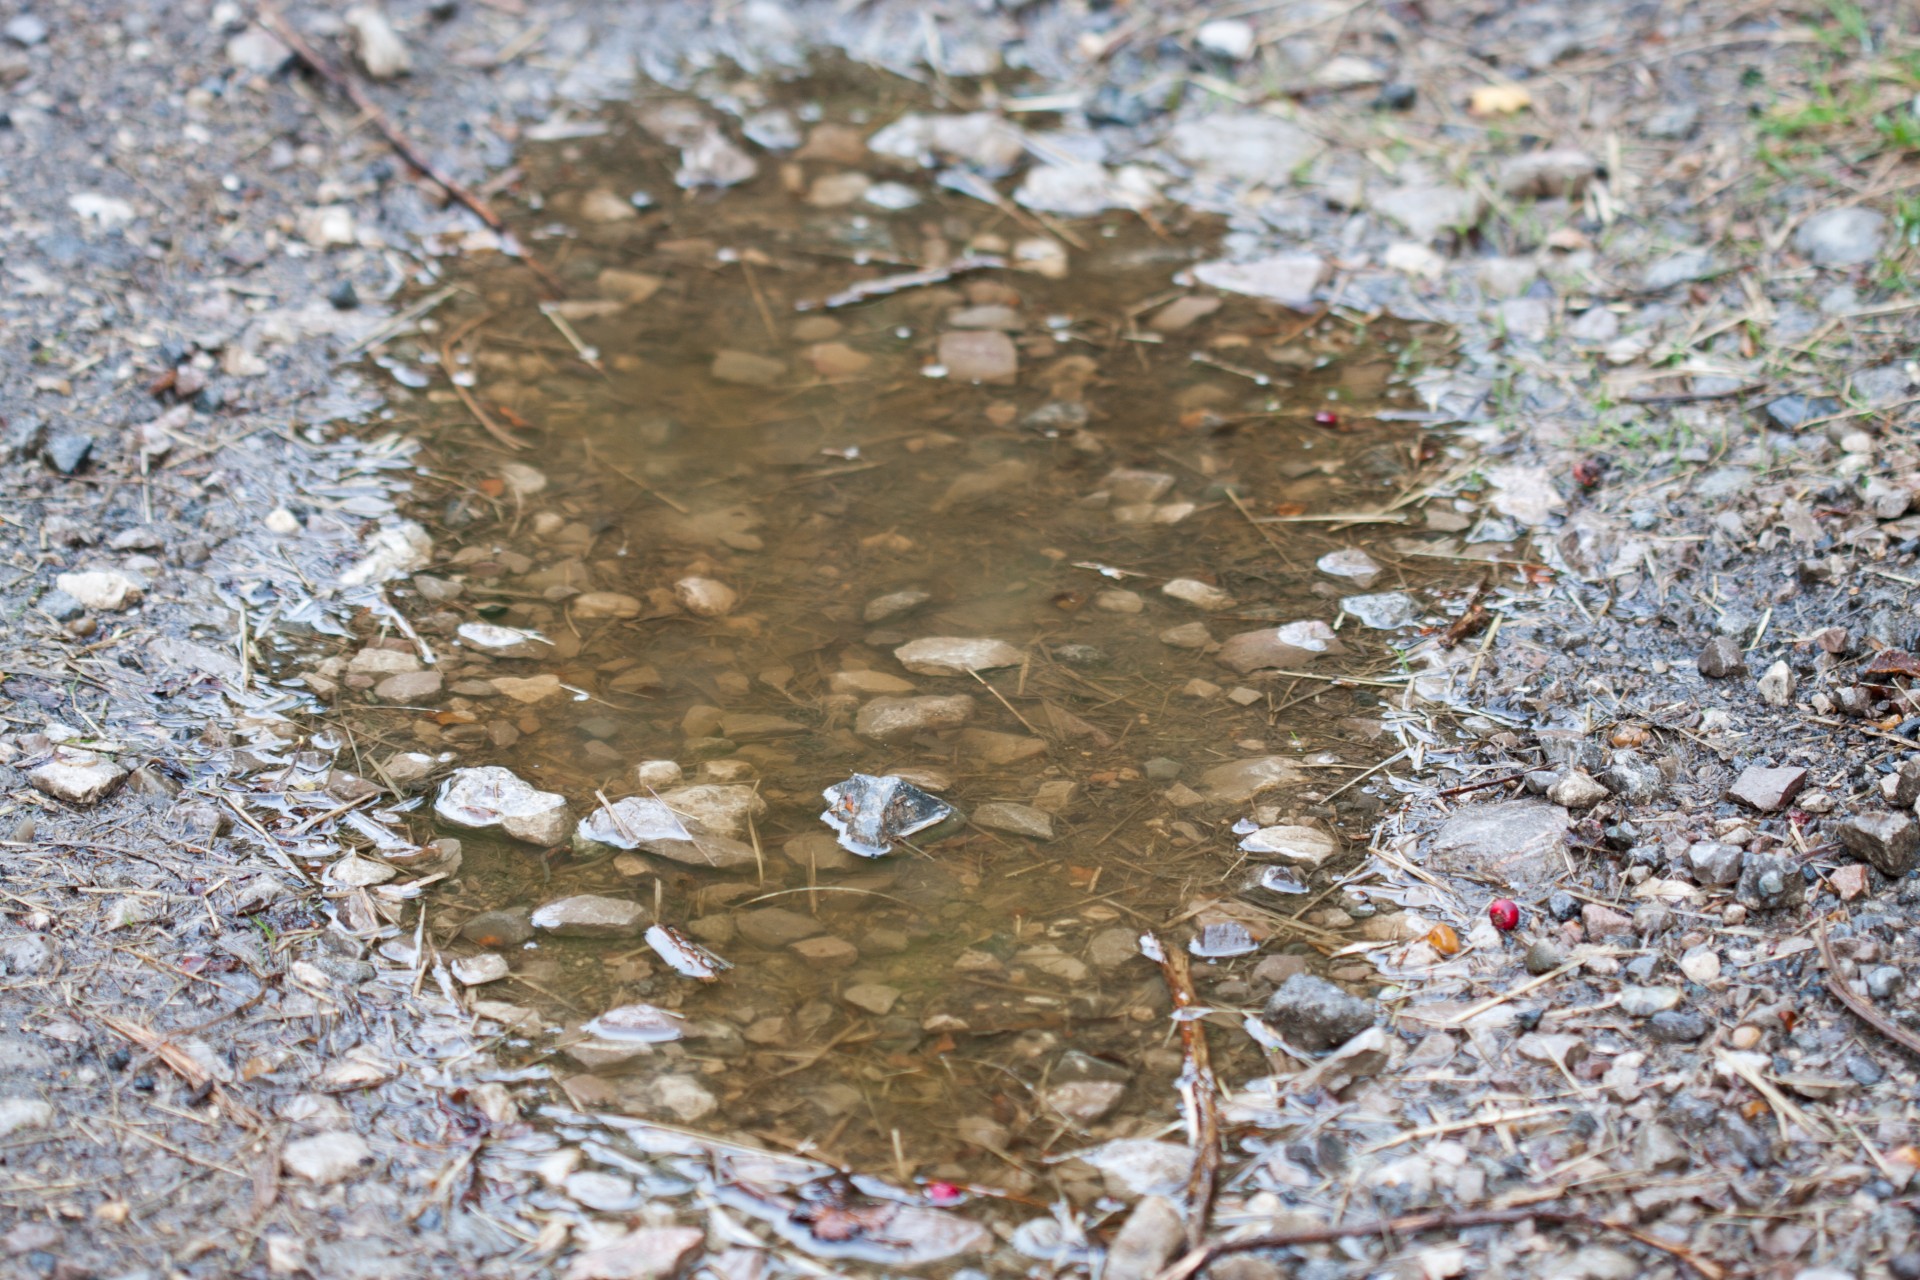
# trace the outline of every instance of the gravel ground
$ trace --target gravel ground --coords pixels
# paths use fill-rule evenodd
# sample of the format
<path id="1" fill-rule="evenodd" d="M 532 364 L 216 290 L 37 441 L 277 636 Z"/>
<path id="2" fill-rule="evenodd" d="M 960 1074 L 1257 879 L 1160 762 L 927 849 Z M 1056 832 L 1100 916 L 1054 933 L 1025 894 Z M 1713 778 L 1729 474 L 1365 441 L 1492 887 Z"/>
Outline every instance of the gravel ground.
<path id="1" fill-rule="evenodd" d="M 1359 1016 L 1330 992 L 1282 988 L 1267 1020 L 1316 1064 L 1274 1086 L 1227 1080 L 1227 1123 L 1285 1137 L 1242 1149 L 1212 1219 L 1219 1240 L 1432 1211 L 1443 1217 L 1332 1244 L 1276 1242 L 1213 1265 L 1212 1275 L 1738 1273 L 1912 1275 L 1914 1025 L 1903 963 L 1912 910 L 1916 634 L 1912 339 L 1916 50 L 1893 7 L 1774 11 L 1715 6 L 1226 5 L 1216 14 L 1142 6 L 552 6 L 492 1 L 391 10 L 412 72 L 369 91 L 435 166 L 515 214 L 514 155 L 654 81 L 750 109 L 752 81 L 799 66 L 814 42 L 889 66 L 955 106 L 1001 111 L 1040 140 L 1000 190 L 1052 226 L 1114 203 L 1221 218 L 1225 267 L 1199 282 L 1361 317 L 1384 311 L 1454 326 L 1460 360 L 1417 381 L 1452 443 L 1421 482 L 1425 524 L 1398 551 L 1488 564 L 1467 642 L 1407 654 L 1419 699 L 1391 719 L 1404 750 L 1372 783 L 1402 798 L 1341 905 L 1376 970 Z M 309 886 L 298 825 L 360 803 L 370 825 L 395 830 L 364 764 L 259 668 L 391 619 L 384 575 L 416 565 L 407 504 L 447 499 L 382 422 L 381 374 L 348 362 L 455 259 L 500 241 L 401 162 L 352 105 L 301 74 L 240 5 L 32 6 L 0 26 L 3 459 L 6 647 L 0 800 L 0 1252 L 22 1275 L 503 1273 L 665 1274 L 704 1240 L 716 1276 L 794 1265 L 746 1248 L 741 1203 L 578 1210 L 591 1187 L 543 1200 L 541 1164 L 560 1143 L 618 1145 L 580 1117 L 522 1126 L 547 1096 L 495 1069 L 460 993 L 426 956 L 359 940 L 410 917 L 406 895 L 339 875 Z M 1086 1265 L 1076 1232 L 1111 1248 L 1105 1275 L 1151 1275 L 1179 1251 L 1183 1225 L 1164 1199 L 1130 1195 L 1005 1242 L 978 1263 L 995 1274 Z M 382 69 L 379 24 L 315 8 L 288 16 L 322 50 L 358 38 L 362 69 Z M 1487 922 L 1494 895 L 1518 899 L 1517 932 Z M 266 796 L 295 796 L 270 835 L 255 814 Z M 453 856 L 432 846 L 407 856 L 429 875 Z"/>

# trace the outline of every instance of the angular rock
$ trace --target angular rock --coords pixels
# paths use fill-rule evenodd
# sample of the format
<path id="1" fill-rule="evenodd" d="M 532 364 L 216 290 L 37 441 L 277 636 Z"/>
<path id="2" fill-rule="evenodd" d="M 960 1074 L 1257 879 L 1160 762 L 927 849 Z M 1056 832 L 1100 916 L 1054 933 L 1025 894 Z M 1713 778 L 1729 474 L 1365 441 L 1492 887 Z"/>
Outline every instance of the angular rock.
<path id="1" fill-rule="evenodd" d="M 1416 240 L 1429 241 L 1445 235 L 1468 232 L 1480 219 L 1485 209 L 1485 201 L 1477 194 L 1457 187 L 1430 185 L 1398 187 L 1370 199 L 1371 209 L 1401 224 Z"/>
<path id="2" fill-rule="evenodd" d="M 1512 198 L 1551 198 L 1579 195 L 1600 171 L 1599 162 L 1587 152 L 1572 148 L 1551 148 L 1510 158 L 1501 166 L 1497 181 L 1502 194 Z"/>
<path id="3" fill-rule="evenodd" d="M 738 594 L 729 586 L 711 578 L 692 576 L 677 581 L 674 585 L 674 594 L 683 609 L 699 617 L 720 617 L 731 612 L 738 603 Z"/>
<path id="4" fill-rule="evenodd" d="M 1219 803 L 1233 805 L 1243 804 L 1262 792 L 1277 787 L 1303 784 L 1307 779 L 1296 763 L 1288 757 L 1271 755 L 1228 762 L 1206 770 L 1199 779 L 1200 788 L 1207 799 Z"/>
<path id="5" fill-rule="evenodd" d="M 1704 1038 L 1709 1028 L 1706 1018 L 1692 1010 L 1670 1010 L 1654 1014 L 1646 1024 L 1649 1038 L 1663 1043 L 1680 1044 L 1692 1043 Z"/>
<path id="6" fill-rule="evenodd" d="M 697 829 L 734 839 L 747 838 L 752 819 L 764 816 L 768 806 L 756 787 L 737 784 L 697 784 L 668 791 L 657 797 L 684 823 L 699 824 Z"/>
<path id="7" fill-rule="evenodd" d="M 330 1185 L 358 1175 L 372 1162 L 373 1154 L 365 1140 L 350 1131 L 333 1131 L 318 1134 L 288 1143 L 282 1153 L 282 1163 L 287 1172 L 319 1186 Z"/>
<path id="8" fill-rule="evenodd" d="M 1217 661 L 1240 674 L 1269 669 L 1288 670 L 1304 666 L 1321 657 L 1346 653 L 1346 648 L 1328 624 L 1315 620 L 1306 620 L 1234 635 L 1223 642 L 1215 655 Z"/>
<path id="9" fill-rule="evenodd" d="M 56 577 L 56 586 L 87 609 L 99 612 L 119 611 L 140 600 L 144 592 L 144 585 L 131 575 L 115 570 L 95 570 L 61 574 Z"/>
<path id="10" fill-rule="evenodd" d="M 1310 974 L 1294 974 L 1270 997 L 1261 1017 L 1290 1045 L 1312 1052 L 1331 1051 L 1373 1025 L 1379 1012 L 1375 1003 L 1355 997 L 1329 981 Z"/>
<path id="11" fill-rule="evenodd" d="M 1044 841 L 1053 839 L 1052 819 L 1050 815 L 1041 810 L 1022 804 L 1003 802 L 989 802 L 978 805 L 971 818 L 978 825 L 988 829 Z"/>
<path id="12" fill-rule="evenodd" d="M 1524 887 L 1544 887 L 1566 871 L 1565 842 L 1570 820 L 1566 808 L 1538 800 L 1525 799 L 1464 807 L 1449 817 L 1433 835 L 1429 858 L 1441 870 L 1470 876 L 1493 883 L 1511 882 Z"/>
<path id="13" fill-rule="evenodd" d="M 1305 253 L 1283 253 L 1252 262 L 1238 263 L 1221 261 L 1200 264 L 1193 269 L 1194 279 L 1219 291 L 1267 299 L 1301 312 L 1312 308 L 1315 292 L 1327 275 L 1328 263 L 1316 255 Z"/>
<path id="14" fill-rule="evenodd" d="M 877 624 L 909 613 L 928 603 L 933 597 L 925 590 L 910 588 L 892 592 L 870 600 L 863 609 L 863 619 L 870 624 Z"/>
<path id="15" fill-rule="evenodd" d="M 1179 1211 L 1168 1199 L 1149 1195 L 1138 1202 L 1109 1244 L 1104 1266 L 1100 1272 L 1102 1280 L 1153 1280 L 1181 1247 L 1185 1236 L 1185 1226 Z"/>
<path id="16" fill-rule="evenodd" d="M 1241 850 L 1259 857 L 1276 859 L 1299 866 L 1318 867 L 1340 851 L 1339 841 L 1318 828 L 1295 825 L 1279 825 L 1261 828 L 1247 835 L 1238 845 Z"/>
<path id="17" fill-rule="evenodd" d="M 459 625 L 456 635 L 463 643 L 477 653 L 500 658 L 534 658 L 552 654 L 552 645 L 535 633 L 488 623 L 470 622 Z"/>
<path id="18" fill-rule="evenodd" d="M 916 674 L 946 676 L 964 676 L 972 672 L 1019 665 L 1025 656 L 1022 650 L 1004 641 L 988 638 L 944 637 L 924 637 L 895 648 L 894 655 L 904 668 Z"/>
<path id="19" fill-rule="evenodd" d="M 1549 800 L 1568 809 L 1582 809 L 1589 808 L 1608 798 L 1610 793 L 1606 787 L 1583 771 L 1576 769 L 1570 771 L 1549 788 L 1547 794 Z"/>
<path id="20" fill-rule="evenodd" d="M 472 830 L 498 826 L 509 837 L 545 847 L 565 842 L 571 821 L 565 797 L 536 789 L 509 770 L 495 765 L 457 770 L 444 781 L 435 802 L 435 813 L 445 822 Z"/>
<path id="21" fill-rule="evenodd" d="M 1689 845 L 1686 856 L 1688 868 L 1698 883 L 1708 887 L 1727 887 L 1737 883 L 1745 860 L 1745 850 L 1739 846 L 1713 841 L 1699 841 Z"/>
<path id="22" fill-rule="evenodd" d="M 755 866 L 760 860 L 749 843 L 709 830 L 700 819 L 677 812 L 669 797 L 677 793 L 671 792 L 659 797 L 628 797 L 595 809 L 576 828 L 573 839 L 575 850 L 586 859 L 603 856 L 616 850 L 638 850 L 692 867 L 714 870 L 729 870 Z M 724 806 L 707 806 L 717 812 L 727 812 Z"/>
<path id="23" fill-rule="evenodd" d="M 1011 385 L 1018 380 L 1019 356 L 1017 347 L 1006 333 L 995 330 L 952 330 L 940 334 L 937 345 L 937 358 L 950 379 L 992 385 Z"/>
<path id="24" fill-rule="evenodd" d="M 1838 827 L 1835 834 L 1846 848 L 1888 877 L 1896 878 L 1906 875 L 1915 865 L 1916 853 L 1920 853 L 1920 823 L 1906 813 L 1876 812 L 1856 816 Z"/>
<path id="25" fill-rule="evenodd" d="M 1757 692 L 1767 705 L 1775 707 L 1786 707 L 1791 703 L 1795 690 L 1796 681 L 1790 668 L 1784 660 L 1778 660 L 1769 666 L 1757 682 Z"/>
<path id="26" fill-rule="evenodd" d="M 883 743 L 905 742 L 922 733 L 958 728 L 973 716 L 975 700 L 970 695 L 950 695 L 897 698 L 876 698 L 860 708 L 855 720 L 855 731 L 859 736 Z"/>
<path id="27" fill-rule="evenodd" d="M 1729 798 L 1761 812 L 1777 812 L 1787 807 L 1805 784 L 1807 773 L 1805 768 L 1790 766 L 1776 767 L 1748 766 L 1728 790 Z"/>
<path id="28" fill-rule="evenodd" d="M 108 756 L 61 743 L 54 747 L 49 759 L 27 771 L 27 779 L 38 791 L 70 804 L 82 806 L 95 803 L 114 790 L 126 778 L 128 771 Z"/>
<path id="29" fill-rule="evenodd" d="M 567 1264 L 565 1280 L 656 1280 L 677 1274 L 688 1257 L 705 1243 L 705 1231 L 694 1227 L 645 1227 L 576 1254 Z"/>
<path id="30" fill-rule="evenodd" d="M 1805 900 L 1805 880 L 1794 858 L 1786 856 L 1756 854 L 1749 851 L 1736 887 L 1736 899 L 1750 910 L 1775 910 L 1801 907 Z"/>
<path id="31" fill-rule="evenodd" d="M 1888 221 L 1885 215 L 1875 210 L 1859 206 L 1822 211 L 1807 219 L 1796 230 L 1793 237 L 1794 247 L 1819 267 L 1849 267 L 1871 262 L 1879 256 L 1884 243 Z"/>
<path id="32" fill-rule="evenodd" d="M 621 899 L 588 894 L 565 897 L 542 905 L 531 914 L 530 922 L 534 929 L 560 937 L 593 938 L 636 937 L 644 930 L 650 911 L 641 904 Z"/>

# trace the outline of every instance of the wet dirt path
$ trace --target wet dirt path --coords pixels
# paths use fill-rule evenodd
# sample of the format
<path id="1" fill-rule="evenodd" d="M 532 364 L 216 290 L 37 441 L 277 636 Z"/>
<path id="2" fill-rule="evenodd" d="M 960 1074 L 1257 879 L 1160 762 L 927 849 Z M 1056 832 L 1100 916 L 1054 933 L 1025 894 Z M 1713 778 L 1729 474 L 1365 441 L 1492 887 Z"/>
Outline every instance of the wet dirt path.
<path id="1" fill-rule="evenodd" d="M 372 358 L 395 378 L 397 424 L 431 441 L 411 512 L 434 533 L 437 563 L 395 599 L 439 660 L 423 670 L 406 635 L 382 631 L 317 674 L 363 764 L 423 791 L 454 767 L 497 765 L 566 800 L 606 844 L 454 829 L 464 856 L 430 901 L 426 933 L 488 1016 L 527 1063 L 549 1064 L 568 1104 L 676 1121 L 911 1181 L 935 1178 L 1046 1198 L 1047 1156 L 1097 1137 L 1164 1135 L 1175 1123 L 1180 1052 L 1159 973 L 1136 954 L 1142 927 L 1198 948 L 1197 983 L 1214 1008 L 1250 1010 L 1284 973 L 1307 968 L 1364 984 L 1372 966 L 1327 959 L 1382 905 L 1339 885 L 1380 805 L 1365 775 L 1398 747 L 1385 722 L 1407 676 L 1394 655 L 1459 612 L 1475 567 L 1396 555 L 1405 526 L 1456 529 L 1465 520 L 1403 501 L 1446 463 L 1420 430 L 1406 378 L 1447 353 L 1442 331 L 1288 309 L 1179 283 L 1217 245 L 1218 225 L 1089 219 L 1062 230 L 1079 248 L 907 170 L 873 165 L 856 142 L 882 110 L 827 81 L 800 87 L 786 125 L 812 137 L 789 166 L 719 195 L 674 190 L 674 153 L 624 121 L 605 137 L 527 148 L 521 192 L 527 244 L 571 296 L 560 303 L 518 262 L 463 274 L 418 334 L 381 344 Z M 904 776 L 966 819 L 872 861 L 849 853 L 820 820 L 823 789 L 854 774 Z M 657 799 L 714 839 L 649 854 L 609 804 Z M 639 934 L 658 922 L 734 966 L 709 984 L 682 977 Z M 821 305 L 856 283 L 958 260 L 963 270 L 852 305 Z M 669 1012 L 671 1043 L 639 1029 L 589 1019 L 634 1004 Z M 1252 1040 L 1215 1036 L 1223 1079 L 1265 1072 Z"/>

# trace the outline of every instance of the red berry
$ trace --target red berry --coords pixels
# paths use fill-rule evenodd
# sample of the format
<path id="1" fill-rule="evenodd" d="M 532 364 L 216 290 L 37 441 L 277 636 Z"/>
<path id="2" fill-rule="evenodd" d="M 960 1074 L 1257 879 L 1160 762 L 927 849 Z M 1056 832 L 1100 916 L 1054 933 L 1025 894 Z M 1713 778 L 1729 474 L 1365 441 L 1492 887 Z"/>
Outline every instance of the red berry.
<path id="1" fill-rule="evenodd" d="M 1501 898 L 1491 902 L 1488 909 L 1489 918 L 1496 928 L 1503 932 L 1511 932 L 1519 926 L 1521 919 L 1521 911 L 1518 905 L 1510 899 Z"/>
<path id="2" fill-rule="evenodd" d="M 926 1183 L 924 1190 L 927 1201 L 936 1206 L 949 1206 L 961 1203 L 966 1197 L 962 1188 L 954 1183 L 936 1180 Z"/>
<path id="3" fill-rule="evenodd" d="M 1338 414 L 1331 410 L 1320 410 L 1314 414 L 1313 420 L 1316 425 L 1331 428 L 1339 428 L 1340 420 Z"/>

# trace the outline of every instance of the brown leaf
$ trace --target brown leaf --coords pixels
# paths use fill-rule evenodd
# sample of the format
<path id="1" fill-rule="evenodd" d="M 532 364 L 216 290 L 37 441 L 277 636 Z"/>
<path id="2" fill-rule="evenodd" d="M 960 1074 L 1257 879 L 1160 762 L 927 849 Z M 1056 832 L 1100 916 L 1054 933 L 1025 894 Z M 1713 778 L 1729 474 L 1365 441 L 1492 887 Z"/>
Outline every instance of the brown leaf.
<path id="1" fill-rule="evenodd" d="M 1920 676 L 1920 660 L 1903 650 L 1889 648 L 1880 650 L 1862 672 L 1862 676 Z"/>

